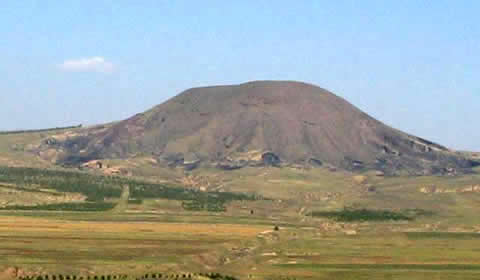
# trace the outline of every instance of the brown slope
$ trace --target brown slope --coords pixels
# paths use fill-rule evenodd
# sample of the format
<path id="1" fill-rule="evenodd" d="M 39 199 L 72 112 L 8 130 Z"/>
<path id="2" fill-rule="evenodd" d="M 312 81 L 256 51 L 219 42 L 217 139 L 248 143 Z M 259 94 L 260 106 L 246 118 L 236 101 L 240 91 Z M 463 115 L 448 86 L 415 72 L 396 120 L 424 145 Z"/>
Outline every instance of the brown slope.
<path id="1" fill-rule="evenodd" d="M 359 169 L 375 169 L 390 173 L 406 171 L 410 173 L 434 173 L 469 169 L 473 163 L 436 144 L 395 130 L 372 118 L 343 99 L 321 88 L 306 83 L 279 81 L 258 81 L 239 85 L 196 88 L 190 89 L 144 113 L 117 123 L 107 129 L 93 132 L 68 144 L 69 155 L 62 162 L 71 162 L 97 158 L 125 158 L 138 154 L 153 154 L 169 164 L 183 164 L 192 167 L 199 163 L 220 165 L 225 168 L 235 168 L 250 164 L 260 164 L 265 161 L 275 164 L 320 164 L 325 163 L 350 170 Z"/>

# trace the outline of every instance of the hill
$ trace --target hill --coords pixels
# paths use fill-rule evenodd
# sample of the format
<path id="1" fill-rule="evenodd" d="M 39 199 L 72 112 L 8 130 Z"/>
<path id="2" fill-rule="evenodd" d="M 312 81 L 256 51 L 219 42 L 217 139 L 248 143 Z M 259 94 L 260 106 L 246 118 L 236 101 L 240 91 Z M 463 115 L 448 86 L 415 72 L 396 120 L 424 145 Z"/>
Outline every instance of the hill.
<path id="1" fill-rule="evenodd" d="M 316 86 L 304 83 L 284 81 L 257 81 L 238 85 L 192 88 L 157 106 L 148 111 L 110 125 L 87 129 L 81 134 L 58 141 L 52 141 L 42 148 L 54 148 L 62 150 L 57 163 L 69 165 L 75 165 L 97 159 L 123 159 L 141 155 L 151 155 L 161 164 L 172 166 L 183 166 L 189 170 L 201 165 L 214 166 L 225 169 L 234 169 L 246 166 L 273 165 L 326 166 L 348 170 L 377 170 L 386 174 L 404 173 L 413 175 L 467 172 L 478 163 L 435 143 L 396 130 L 371 117 L 343 99 L 328 91 Z"/>

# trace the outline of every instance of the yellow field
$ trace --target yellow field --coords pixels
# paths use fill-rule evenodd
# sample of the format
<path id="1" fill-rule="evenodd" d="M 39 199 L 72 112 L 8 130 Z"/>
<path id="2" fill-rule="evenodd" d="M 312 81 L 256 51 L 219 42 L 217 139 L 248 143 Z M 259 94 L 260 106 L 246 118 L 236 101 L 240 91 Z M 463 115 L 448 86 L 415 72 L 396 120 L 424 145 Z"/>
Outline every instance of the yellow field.
<path id="1" fill-rule="evenodd" d="M 0 216 L 0 270 L 7 267 L 18 266 L 28 273 L 38 273 L 39 269 L 43 273 L 75 273 L 79 274 L 94 273 L 143 273 L 147 271 L 173 272 L 186 271 L 208 271 L 221 265 L 222 255 L 226 252 L 256 238 L 259 233 L 269 230 L 270 226 L 224 224 L 143 222 L 87 221 L 75 221 L 15 216 Z"/>
<path id="2" fill-rule="evenodd" d="M 0 216 L 0 234 L 23 233 L 59 233 L 67 235 L 72 234 L 120 233 L 125 234 L 147 233 L 152 234 L 170 234 L 193 235 L 206 235 L 216 237 L 226 237 L 235 238 L 252 237 L 265 230 L 272 229 L 270 227 L 254 225 L 216 224 L 196 224 L 174 223 L 158 223 L 136 222 L 110 222 L 82 221 L 78 222 L 62 221 L 41 218 Z"/>

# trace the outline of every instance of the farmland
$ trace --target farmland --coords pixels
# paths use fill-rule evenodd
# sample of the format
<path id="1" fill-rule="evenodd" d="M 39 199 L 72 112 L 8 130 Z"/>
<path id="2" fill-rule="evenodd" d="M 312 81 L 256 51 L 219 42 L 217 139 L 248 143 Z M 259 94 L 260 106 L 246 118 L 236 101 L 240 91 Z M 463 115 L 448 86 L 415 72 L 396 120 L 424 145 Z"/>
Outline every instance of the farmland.
<path id="1" fill-rule="evenodd" d="M 478 233 L 435 233 L 428 232 L 402 233 L 389 233 L 386 229 L 392 223 L 377 225 L 373 224 L 363 225 L 356 235 L 350 236 L 340 231 L 328 231 L 313 227 L 282 227 L 276 232 L 266 220 L 262 225 L 229 223 L 236 219 L 223 220 L 212 217 L 203 217 L 202 222 L 187 223 L 180 217 L 145 216 L 137 215 L 133 218 L 120 215 L 113 219 L 93 213 L 85 215 L 74 213 L 52 216 L 37 214 L 29 216 L 16 214 L 0 216 L 0 264 L 4 266 L 19 266 L 25 273 L 38 274 L 119 274 L 140 275 L 150 271 L 158 271 L 164 273 L 209 272 L 213 271 L 236 276 L 242 279 L 289 279 L 276 277 L 281 276 L 293 279 L 328 279 L 332 277 L 352 277 L 344 279 L 383 279 L 389 275 L 398 279 L 406 279 L 415 275 L 415 279 L 474 279 L 480 275 L 480 261 L 477 250 L 473 245 L 480 241 Z"/>

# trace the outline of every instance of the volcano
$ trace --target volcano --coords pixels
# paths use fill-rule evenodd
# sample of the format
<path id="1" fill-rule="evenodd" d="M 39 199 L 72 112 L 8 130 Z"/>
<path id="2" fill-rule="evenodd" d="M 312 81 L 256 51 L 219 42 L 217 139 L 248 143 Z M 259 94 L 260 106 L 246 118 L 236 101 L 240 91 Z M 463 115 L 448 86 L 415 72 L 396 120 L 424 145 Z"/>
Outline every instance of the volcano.
<path id="1" fill-rule="evenodd" d="M 445 147 L 394 129 L 373 118 L 338 96 L 322 88 L 306 83 L 286 81 L 257 81 L 236 85 L 192 88 L 149 110 L 122 121 L 86 130 L 83 134 L 55 144 L 61 146 L 64 152 L 58 164 L 73 165 L 97 159 L 120 159 L 147 155 L 155 158 L 159 164 L 184 167 L 190 169 L 205 165 L 226 169 L 235 169 L 247 166 L 305 166 L 312 167 L 325 166 L 353 171 L 376 170 L 385 174 L 427 174 L 468 172 L 476 163 Z"/>

